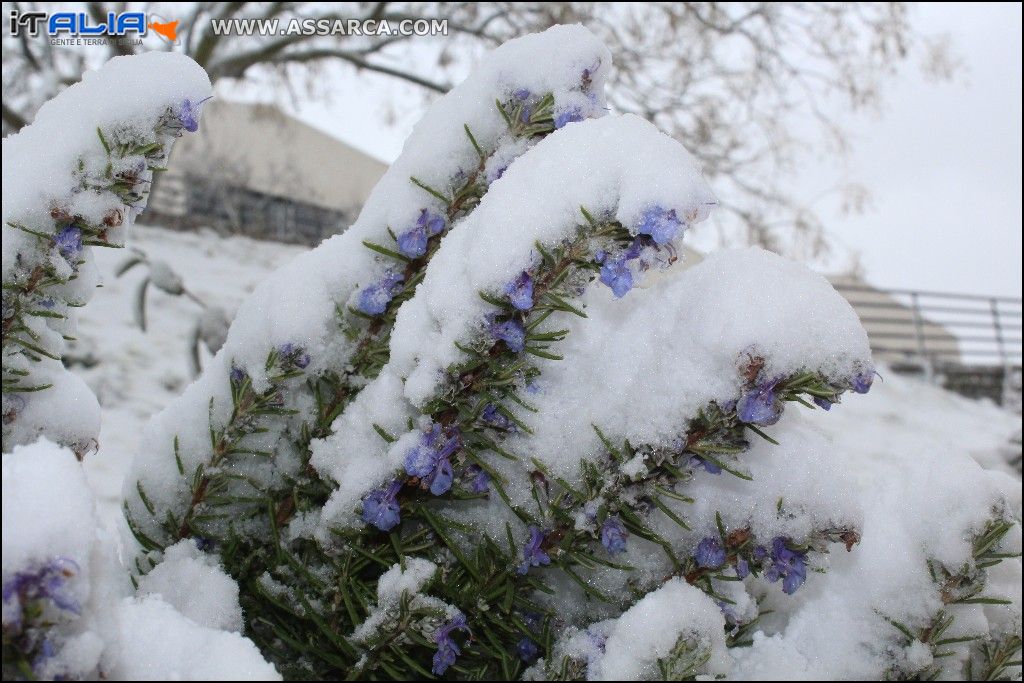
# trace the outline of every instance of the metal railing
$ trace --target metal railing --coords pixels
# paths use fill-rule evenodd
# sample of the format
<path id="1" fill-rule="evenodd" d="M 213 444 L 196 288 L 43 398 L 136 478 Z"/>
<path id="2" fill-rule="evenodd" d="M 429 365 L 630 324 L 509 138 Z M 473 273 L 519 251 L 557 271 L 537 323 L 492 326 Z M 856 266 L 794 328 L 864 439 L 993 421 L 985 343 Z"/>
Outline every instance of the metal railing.
<path id="1" fill-rule="evenodd" d="M 1004 399 L 1011 383 L 1019 383 L 1022 354 L 1022 302 L 1019 298 L 901 289 L 879 289 L 864 285 L 843 283 L 835 285 L 837 289 L 854 307 L 867 331 L 873 352 L 877 358 L 893 365 L 917 365 L 928 379 L 938 381 L 938 375 L 963 374 L 967 367 L 976 372 L 1000 375 Z"/>

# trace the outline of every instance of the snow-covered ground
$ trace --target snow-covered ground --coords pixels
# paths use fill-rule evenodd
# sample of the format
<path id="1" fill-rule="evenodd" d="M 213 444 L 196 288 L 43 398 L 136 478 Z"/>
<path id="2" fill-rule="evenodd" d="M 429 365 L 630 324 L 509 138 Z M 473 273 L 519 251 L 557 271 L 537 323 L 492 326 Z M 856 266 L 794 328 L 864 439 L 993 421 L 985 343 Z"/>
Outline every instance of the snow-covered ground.
<path id="1" fill-rule="evenodd" d="M 126 250 L 95 250 L 103 284 L 90 305 L 83 310 L 73 356 L 89 358 L 92 367 L 74 366 L 96 393 L 104 412 L 99 451 L 86 459 L 87 477 L 101 503 L 101 517 L 108 522 L 117 519 L 122 480 L 135 452 L 142 429 L 148 417 L 166 405 L 191 382 L 188 349 L 199 306 L 184 297 L 174 297 L 150 287 L 148 298 L 148 332 L 142 332 L 134 322 L 135 295 L 146 270 L 137 267 L 118 279 L 115 269 L 131 255 Z M 877 381 L 868 396 L 852 395 L 828 413 L 819 410 L 810 416 L 851 460 L 855 470 L 868 480 L 877 465 L 895 452 L 926 451 L 968 454 L 985 467 L 1013 472 L 1006 464 L 1010 438 L 1021 429 L 1021 418 L 989 402 L 969 400 L 917 380 L 901 377 L 882 369 L 883 381 Z M 154 227 L 136 226 L 130 245 L 165 261 L 183 277 L 187 288 L 208 304 L 217 305 L 232 313 L 248 293 L 270 272 L 300 252 L 304 248 L 237 237 L 222 237 L 212 232 L 184 233 Z"/>
<path id="2" fill-rule="evenodd" d="M 86 360 L 87 365 L 73 366 L 95 392 L 103 409 L 99 451 L 85 459 L 87 475 L 101 505 L 101 514 L 106 521 L 119 515 L 121 483 L 138 445 L 139 435 L 148 418 L 165 406 L 192 381 L 189 357 L 190 338 L 201 307 L 185 297 L 174 297 L 150 286 L 147 295 L 147 332 L 142 332 L 133 320 L 137 290 L 147 271 L 137 266 L 120 278 L 115 275 L 117 268 L 131 256 L 131 247 L 166 262 L 183 278 L 186 288 L 207 304 L 221 307 L 230 314 L 267 274 L 305 249 L 291 245 L 257 241 L 242 237 L 223 237 L 211 232 L 185 233 L 153 227 L 135 226 L 127 250 L 97 249 L 95 253 L 103 284 L 88 307 L 82 309 L 77 336 L 69 354 Z"/>

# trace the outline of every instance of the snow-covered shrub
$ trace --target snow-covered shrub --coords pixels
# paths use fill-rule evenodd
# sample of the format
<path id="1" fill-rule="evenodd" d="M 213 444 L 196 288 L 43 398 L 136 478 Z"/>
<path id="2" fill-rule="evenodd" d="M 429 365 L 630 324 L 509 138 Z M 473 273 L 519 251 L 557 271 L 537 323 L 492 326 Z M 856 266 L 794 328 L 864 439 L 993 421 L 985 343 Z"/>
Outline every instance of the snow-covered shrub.
<path id="1" fill-rule="evenodd" d="M 190 541 L 167 548 L 161 568 L 140 580 L 137 592 L 129 572 L 120 564 L 120 539 L 98 525 L 94 499 L 79 461 L 96 442 L 99 406 L 84 384 L 60 364 L 65 341 L 74 331 L 74 309 L 85 304 L 98 281 L 90 246 L 123 247 L 126 231 L 145 203 L 152 174 L 162 166 L 176 137 L 198 126 L 199 105 L 211 90 L 203 69 L 182 55 L 155 53 L 113 60 L 42 108 L 33 124 L 3 141 L 3 547 L 2 574 L 4 679 L 151 678 L 280 678 L 249 639 L 243 637 L 237 584 Z M 201 605 L 180 590 L 185 583 L 202 594 Z"/>
<path id="2" fill-rule="evenodd" d="M 80 463 L 70 451 L 43 439 L 29 446 L 17 446 L 3 457 L 3 672 L 5 680 L 108 678 L 129 680 L 163 678 L 177 679 L 232 678 L 279 679 L 273 667 L 265 662 L 253 643 L 239 634 L 241 618 L 237 584 L 189 541 L 168 548 L 160 568 L 141 579 L 137 592 L 117 556 L 117 539 L 98 526 L 93 498 Z"/>
<path id="3" fill-rule="evenodd" d="M 75 309 L 86 304 L 100 280 L 91 255 L 92 246 L 123 247 L 128 229 L 145 206 L 153 173 L 163 168 L 175 140 L 186 131 L 197 129 L 200 105 L 210 92 L 209 80 L 201 68 L 180 56 L 152 53 L 133 59 L 115 59 L 41 108 L 33 124 L 3 140 L 2 232 L 3 328 L 3 450 L 33 442 L 41 435 L 72 448 L 81 457 L 95 446 L 99 425 L 99 407 L 86 385 L 61 365 L 65 341 L 75 332 Z"/>
<path id="4" fill-rule="evenodd" d="M 558 27 L 499 47 L 466 81 L 431 107 L 353 226 L 277 272 L 241 307 L 222 350 L 183 396 L 151 422 L 125 489 L 125 515 L 141 547 L 136 581 L 174 588 L 165 568 L 184 543 L 214 555 L 237 581 L 245 632 L 286 677 L 628 679 L 774 675 L 836 677 L 995 676 L 1019 674 L 1020 615 L 1019 496 L 964 457 L 907 466 L 922 483 L 887 477 L 870 496 L 824 437 L 786 405 L 831 410 L 847 392 L 868 393 L 875 376 L 866 336 L 852 308 L 820 276 L 758 249 L 723 252 L 682 273 L 673 268 L 683 234 L 717 203 L 687 150 L 636 116 L 602 116 L 608 52 L 582 27 Z"/>

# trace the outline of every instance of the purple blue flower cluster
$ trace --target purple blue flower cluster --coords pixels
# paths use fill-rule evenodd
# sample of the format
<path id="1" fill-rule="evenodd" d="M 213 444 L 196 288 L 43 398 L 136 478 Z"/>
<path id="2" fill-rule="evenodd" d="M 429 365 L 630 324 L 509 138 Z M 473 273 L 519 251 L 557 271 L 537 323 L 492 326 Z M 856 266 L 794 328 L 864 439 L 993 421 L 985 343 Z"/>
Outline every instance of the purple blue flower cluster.
<path id="1" fill-rule="evenodd" d="M 539 647 L 532 639 L 525 637 L 518 642 L 516 650 L 518 656 L 524 663 L 531 664 L 539 657 Z"/>
<path id="2" fill-rule="evenodd" d="M 786 594 L 794 594 L 806 580 L 806 553 L 792 549 L 788 546 L 786 537 L 776 537 L 773 541 L 770 555 L 772 563 L 764 573 L 765 578 L 770 582 L 775 582 L 781 578 L 783 582 L 783 589 Z M 762 550 L 762 556 L 767 554 L 766 550 Z"/>
<path id="3" fill-rule="evenodd" d="M 707 537 L 701 540 L 694 552 L 694 558 L 699 568 L 712 569 L 720 567 L 725 563 L 727 554 L 718 537 Z"/>
<path id="4" fill-rule="evenodd" d="M 388 485 L 372 492 L 363 499 L 362 520 L 382 531 L 388 531 L 398 525 L 401 520 L 400 515 L 400 507 L 397 499 L 397 495 L 403 485 L 401 480 L 397 479 Z"/>
<path id="5" fill-rule="evenodd" d="M 628 534 L 620 520 L 616 517 L 608 517 L 601 527 L 600 535 L 602 544 L 607 551 L 612 554 L 617 554 L 625 552 Z"/>
<path id="6" fill-rule="evenodd" d="M 401 290 L 401 286 L 404 281 L 404 275 L 400 273 L 390 272 L 384 278 L 361 291 L 358 298 L 357 308 L 365 314 L 375 316 L 384 313 L 393 297 Z"/>
<path id="7" fill-rule="evenodd" d="M 196 103 L 187 98 L 182 102 L 178 116 L 179 121 L 184 129 L 190 132 L 196 132 L 199 128 L 199 119 L 201 115 L 202 105 L 211 98 L 208 97 Z"/>
<path id="8" fill-rule="evenodd" d="M 443 625 L 435 632 L 434 639 L 437 646 L 437 650 L 433 657 L 432 668 L 432 673 L 439 676 L 444 674 L 449 667 L 454 664 L 461 652 L 459 647 L 452 637 L 453 632 L 462 630 L 470 632 L 464 615 L 460 613 L 454 618 Z"/>
<path id="9" fill-rule="evenodd" d="M 24 610 L 28 604 L 39 601 L 48 601 L 60 610 L 76 614 L 80 614 L 80 606 L 72 594 L 67 581 L 80 572 L 78 564 L 71 558 L 58 556 L 40 565 L 16 573 L 8 580 L 3 583 L 2 590 L 4 628 L 6 632 L 10 628 L 17 630 L 21 629 Z"/>
<path id="10" fill-rule="evenodd" d="M 601 265 L 599 277 L 600 281 L 611 289 L 616 298 L 621 298 L 633 288 L 634 284 L 633 270 L 627 262 L 639 258 L 642 248 L 640 240 L 634 240 L 630 247 L 617 256 L 612 256 L 604 251 L 600 251 L 595 254 L 595 261 Z"/>
<path id="11" fill-rule="evenodd" d="M 668 209 L 658 206 L 654 206 L 644 211 L 637 229 L 638 234 L 650 236 L 657 245 L 663 246 L 673 241 L 683 229 L 683 223 L 678 217 L 674 209 Z"/>
<path id="12" fill-rule="evenodd" d="M 513 98 L 518 101 L 523 103 L 522 109 L 520 115 L 520 121 L 523 123 L 528 123 L 533 115 L 533 104 L 526 101 L 531 97 L 531 92 L 527 89 L 521 88 L 513 91 Z"/>
<path id="13" fill-rule="evenodd" d="M 54 238 L 54 244 L 57 248 L 60 254 L 69 262 L 76 262 L 79 258 L 83 248 L 82 233 L 81 229 L 72 225 L 68 225 L 56 234 Z"/>
<path id="14" fill-rule="evenodd" d="M 504 289 L 505 294 L 509 299 L 513 307 L 521 311 L 528 311 L 534 306 L 534 292 L 533 281 L 528 272 L 524 271 L 515 279 L 507 284 Z"/>
<path id="15" fill-rule="evenodd" d="M 469 488 L 471 492 L 478 494 L 488 492 L 490 487 L 490 476 L 478 465 L 471 465 L 466 469 L 465 476 L 469 483 Z"/>
<path id="16" fill-rule="evenodd" d="M 302 347 L 299 347 L 289 342 L 279 346 L 277 350 L 281 359 L 301 369 L 307 368 L 311 360 L 309 354 L 304 351 Z"/>
<path id="17" fill-rule="evenodd" d="M 454 474 L 450 458 L 462 445 L 461 435 L 458 429 L 454 428 L 447 434 L 443 433 L 440 425 L 434 423 L 430 430 L 423 433 L 418 444 L 405 455 L 405 470 L 409 475 L 420 478 L 434 495 L 442 495 L 451 488 Z"/>
<path id="18" fill-rule="evenodd" d="M 874 376 L 877 373 L 873 370 L 872 370 L 856 374 L 851 381 L 851 387 L 853 391 L 859 394 L 864 394 L 868 393 L 872 385 Z"/>
<path id="19" fill-rule="evenodd" d="M 504 342 L 508 349 L 514 353 L 520 353 L 525 349 L 526 332 L 522 323 L 515 319 L 511 319 L 500 322 L 492 321 L 489 327 L 490 333 L 493 338 Z"/>
<path id="20" fill-rule="evenodd" d="M 524 546 L 523 551 L 523 561 L 517 568 L 517 574 L 521 575 L 525 575 L 531 567 L 545 566 L 550 564 L 550 558 L 547 554 L 541 547 L 545 539 L 544 533 L 538 527 L 530 526 L 529 529 L 530 537 Z"/>
<path id="21" fill-rule="evenodd" d="M 422 209 L 415 225 L 397 237 L 397 242 L 400 253 L 408 258 L 419 258 L 425 254 L 429 237 L 439 234 L 444 230 L 446 222 L 443 216 L 431 212 L 427 209 Z"/>
<path id="22" fill-rule="evenodd" d="M 579 107 L 569 107 L 558 112 L 554 118 L 554 124 L 556 129 L 560 129 L 562 128 L 570 123 L 583 121 L 584 117 L 583 113 Z"/>
<path id="23" fill-rule="evenodd" d="M 718 475 L 722 473 L 722 468 L 718 465 L 710 460 L 697 456 L 693 456 L 690 460 L 690 464 L 696 466 L 700 466 L 707 472 L 714 475 Z"/>
<path id="24" fill-rule="evenodd" d="M 513 425 L 512 421 L 504 414 L 499 410 L 495 404 L 487 404 L 481 415 L 481 419 L 489 425 L 498 429 L 507 430 L 511 429 Z"/>
<path id="25" fill-rule="evenodd" d="M 782 379 L 777 377 L 756 386 L 740 398 L 736 407 L 739 420 L 746 423 L 765 426 L 775 424 L 780 419 L 783 409 L 783 403 L 775 389 Z"/>

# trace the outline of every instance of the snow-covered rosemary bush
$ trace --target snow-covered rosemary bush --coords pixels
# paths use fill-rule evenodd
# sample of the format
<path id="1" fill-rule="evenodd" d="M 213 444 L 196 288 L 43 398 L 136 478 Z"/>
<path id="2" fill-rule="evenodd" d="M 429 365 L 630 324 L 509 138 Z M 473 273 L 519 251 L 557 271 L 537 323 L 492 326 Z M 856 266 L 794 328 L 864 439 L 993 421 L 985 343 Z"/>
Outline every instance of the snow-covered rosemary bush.
<path id="1" fill-rule="evenodd" d="M 145 206 L 154 173 L 163 169 L 175 139 L 198 126 L 199 107 L 211 87 L 204 71 L 194 64 L 182 70 L 179 57 L 154 54 L 135 59 L 112 60 L 105 69 L 87 74 L 83 81 L 40 109 L 34 124 L 3 140 L 3 256 L 2 263 L 3 445 L 6 453 L 15 445 L 33 443 L 41 434 L 72 449 L 81 457 L 95 447 L 99 424 L 99 407 L 86 385 L 61 365 L 65 342 L 75 331 L 75 309 L 86 304 L 100 280 L 91 253 L 93 247 L 123 247 L 130 225 Z"/>
<path id="2" fill-rule="evenodd" d="M 684 272 L 674 267 L 685 230 L 708 216 L 717 202 L 684 147 L 638 117 L 605 115 L 603 87 L 611 56 L 581 27 L 557 27 L 495 49 L 466 81 L 431 107 L 351 227 L 271 276 L 240 309 L 221 351 L 184 395 L 150 423 L 125 490 L 125 514 L 139 544 L 136 581 L 175 579 L 166 557 L 197 548 L 216 558 L 238 583 L 246 634 L 285 677 L 296 678 L 683 679 L 699 675 L 892 677 L 1018 675 L 1020 622 L 1019 495 L 951 456 L 920 471 L 928 496 L 889 483 L 868 500 L 824 437 L 787 405 L 830 411 L 847 392 L 867 393 L 876 377 L 865 333 L 851 307 L 819 275 L 760 250 L 725 251 Z"/>
<path id="3" fill-rule="evenodd" d="M 201 678 L 278 677 L 251 642 L 237 633 L 242 623 L 235 582 L 191 544 L 166 550 L 162 572 L 153 571 L 134 586 L 118 558 L 121 544 L 98 524 L 95 504 L 80 461 L 95 445 L 99 426 L 97 402 L 84 383 L 60 364 L 65 341 L 74 331 L 74 309 L 86 303 L 99 278 L 91 256 L 91 246 L 123 247 L 128 228 L 145 204 L 153 173 L 162 167 L 177 136 L 197 129 L 200 103 L 210 94 L 210 82 L 201 68 L 182 54 L 153 53 L 112 60 L 41 108 L 34 123 L 3 142 L 3 555 L 2 572 L 3 680 L 70 679 L 139 679 L 156 675 L 176 679 Z M 198 606 L 162 575 L 172 572 L 176 580 L 188 575 L 189 587 L 204 595 Z"/>

